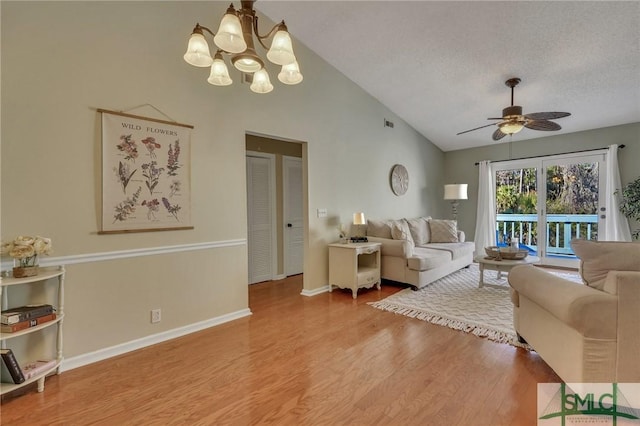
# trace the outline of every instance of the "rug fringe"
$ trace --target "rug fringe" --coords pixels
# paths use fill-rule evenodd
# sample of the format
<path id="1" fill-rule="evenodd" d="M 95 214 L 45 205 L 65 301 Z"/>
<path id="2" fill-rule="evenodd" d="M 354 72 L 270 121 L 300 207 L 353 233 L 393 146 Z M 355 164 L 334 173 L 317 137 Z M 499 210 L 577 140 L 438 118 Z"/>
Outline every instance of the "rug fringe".
<path id="1" fill-rule="evenodd" d="M 369 302 L 368 304 L 375 308 L 432 323 L 437 325 L 446 326 L 452 329 L 467 332 L 479 337 L 483 337 L 499 343 L 503 343 L 529 350 L 533 349 L 527 344 L 520 343 L 515 335 L 513 336 L 506 333 L 477 325 L 469 324 L 461 321 L 449 319 L 440 315 L 429 313 L 414 309 L 386 303 L 382 300 L 377 302 Z"/>

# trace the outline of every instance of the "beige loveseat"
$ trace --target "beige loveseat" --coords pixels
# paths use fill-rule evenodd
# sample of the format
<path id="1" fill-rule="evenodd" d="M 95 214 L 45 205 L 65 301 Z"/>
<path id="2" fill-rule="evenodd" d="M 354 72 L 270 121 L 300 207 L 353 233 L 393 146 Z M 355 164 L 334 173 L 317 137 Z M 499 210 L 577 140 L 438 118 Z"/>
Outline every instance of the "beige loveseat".
<path id="1" fill-rule="evenodd" d="M 465 234 L 457 229 L 457 222 L 450 220 L 436 220 L 429 217 L 422 217 L 413 219 L 387 220 L 368 220 L 367 227 L 367 237 L 370 242 L 381 242 L 381 278 L 412 285 L 416 288 L 420 288 L 455 271 L 470 265 L 473 261 L 474 243 L 465 241 Z"/>
<path id="2" fill-rule="evenodd" d="M 640 243 L 592 242 L 584 240 L 575 240 L 570 244 L 581 262 L 580 269 L 584 284 L 569 281 L 533 266 L 516 266 L 509 274 L 514 310 L 514 325 L 517 332 L 566 383 L 589 383 L 640 382 Z"/>

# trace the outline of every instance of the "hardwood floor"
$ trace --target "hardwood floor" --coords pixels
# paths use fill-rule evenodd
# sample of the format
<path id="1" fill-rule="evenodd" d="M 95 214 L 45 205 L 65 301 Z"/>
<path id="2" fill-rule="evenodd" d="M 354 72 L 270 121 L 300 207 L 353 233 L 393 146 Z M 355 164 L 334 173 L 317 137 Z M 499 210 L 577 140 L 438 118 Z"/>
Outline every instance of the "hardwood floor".
<path id="1" fill-rule="evenodd" d="M 20 395 L 4 397 L 0 413 L 1 425 L 243 425 L 266 424 L 293 425 L 536 425 L 536 383 L 561 381 L 535 353 L 496 343 L 461 332 L 372 308 L 367 303 L 385 298 L 401 288 L 383 284 L 382 290 L 360 290 L 358 299 L 353 301 L 350 291 L 338 290 L 312 297 L 301 296 L 302 276 L 295 276 L 284 280 L 252 285 L 249 292 L 252 316 L 48 378 L 44 393 L 37 393 L 33 387 Z"/>

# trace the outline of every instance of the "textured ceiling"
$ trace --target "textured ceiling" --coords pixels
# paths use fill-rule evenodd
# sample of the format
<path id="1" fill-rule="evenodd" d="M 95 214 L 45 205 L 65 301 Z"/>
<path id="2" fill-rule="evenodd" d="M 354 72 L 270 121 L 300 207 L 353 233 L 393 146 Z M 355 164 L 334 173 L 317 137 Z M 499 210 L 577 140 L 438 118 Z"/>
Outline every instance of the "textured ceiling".
<path id="1" fill-rule="evenodd" d="M 568 111 L 572 116 L 556 120 L 563 130 L 550 133 L 525 129 L 512 137 L 515 141 L 618 125 L 640 121 L 640 2 L 515 1 L 511 2 L 458 1 L 281 1 L 259 0 L 254 7 L 276 22 L 284 19 L 295 40 L 304 44 L 381 102 L 444 151 L 501 143 L 491 140 L 494 126 L 457 136 L 458 132 L 491 123 L 486 118 L 500 116 L 503 108 L 510 105 L 510 89 L 503 84 L 509 77 L 520 77 L 522 81 L 515 91 L 515 104 L 523 107 L 524 113 L 544 111 Z M 300 63 L 303 74 L 313 73 Z"/>

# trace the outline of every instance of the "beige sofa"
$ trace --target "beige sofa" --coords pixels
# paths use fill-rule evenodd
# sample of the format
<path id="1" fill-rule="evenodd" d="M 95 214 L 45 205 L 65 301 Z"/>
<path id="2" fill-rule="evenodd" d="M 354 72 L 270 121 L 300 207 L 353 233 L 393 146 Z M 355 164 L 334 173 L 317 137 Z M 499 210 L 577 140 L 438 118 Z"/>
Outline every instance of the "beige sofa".
<path id="1" fill-rule="evenodd" d="M 381 278 L 412 285 L 416 288 L 420 288 L 455 271 L 468 266 L 473 262 L 474 243 L 465 241 L 465 234 L 457 229 L 457 222 L 449 220 L 438 220 L 426 217 L 411 219 L 389 220 L 369 220 L 367 224 L 367 237 L 369 241 L 381 243 Z"/>
<path id="2" fill-rule="evenodd" d="M 508 277 L 514 306 L 514 326 L 519 336 L 528 342 L 549 366 L 567 383 L 586 383 L 640 382 L 640 281 L 640 243 L 594 242 L 582 240 L 573 240 L 572 248 L 581 261 L 581 275 L 585 284 L 569 281 L 533 266 L 518 266 L 512 269 Z"/>

